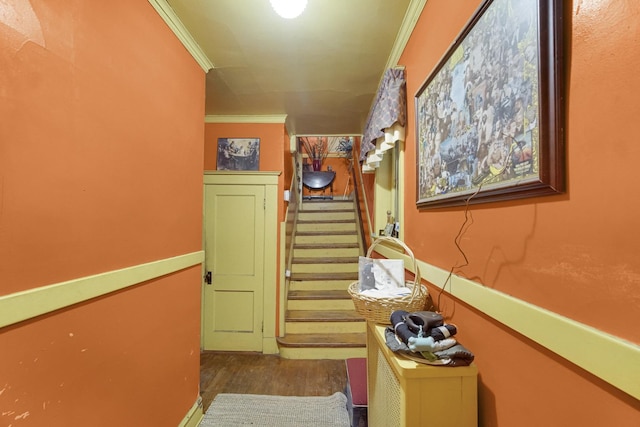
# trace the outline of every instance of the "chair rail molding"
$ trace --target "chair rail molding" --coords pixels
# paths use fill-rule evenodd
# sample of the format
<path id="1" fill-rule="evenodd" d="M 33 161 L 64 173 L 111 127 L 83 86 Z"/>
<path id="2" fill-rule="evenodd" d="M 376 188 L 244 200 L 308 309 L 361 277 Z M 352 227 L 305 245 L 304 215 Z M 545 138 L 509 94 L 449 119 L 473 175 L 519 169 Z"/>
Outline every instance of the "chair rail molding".
<path id="1" fill-rule="evenodd" d="M 630 366 L 636 366 L 640 356 L 640 346 L 559 314 L 453 274 L 447 292 L 469 305 L 483 314 L 494 319 L 594 375 L 634 397 L 640 400 L 640 370 L 629 369 Z M 449 272 L 419 260 L 416 260 L 422 278 L 437 287 L 446 282 Z M 407 270 L 413 271 L 413 262 L 408 256 L 388 246 L 381 246 L 376 247 L 376 252 L 387 258 L 404 259 Z M 555 333 L 549 334 L 550 329 Z"/>
<path id="2" fill-rule="evenodd" d="M 0 328 L 26 320 L 94 298 L 132 286 L 200 264 L 204 261 L 204 251 L 199 251 L 173 257 L 89 276 L 82 277 L 58 283 L 0 296 Z"/>

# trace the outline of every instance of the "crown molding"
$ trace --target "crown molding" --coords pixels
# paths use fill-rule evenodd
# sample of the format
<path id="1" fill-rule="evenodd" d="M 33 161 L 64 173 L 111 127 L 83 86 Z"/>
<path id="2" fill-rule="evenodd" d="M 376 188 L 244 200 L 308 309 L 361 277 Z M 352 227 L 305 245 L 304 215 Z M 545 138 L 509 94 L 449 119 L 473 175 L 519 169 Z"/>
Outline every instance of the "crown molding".
<path id="1" fill-rule="evenodd" d="M 428 0 L 411 0 L 400 28 L 388 59 L 385 69 L 396 67 L 417 22 L 427 1 Z"/>
<path id="2" fill-rule="evenodd" d="M 206 73 L 214 67 L 213 63 L 210 60 L 178 17 L 166 0 L 148 0 L 149 2 L 160 16 L 179 39 L 187 50 Z"/>
<path id="3" fill-rule="evenodd" d="M 265 123 L 284 124 L 286 119 L 287 115 L 207 115 L 205 118 L 205 123 Z"/>
<path id="4" fill-rule="evenodd" d="M 323 133 L 321 134 L 297 134 L 294 136 L 301 137 L 360 137 L 363 135 L 360 133 L 345 133 L 331 134 Z"/>
<path id="5" fill-rule="evenodd" d="M 403 52 L 427 1 L 428 0 L 410 0 L 408 7 L 397 35 L 393 46 L 388 58 L 384 69 L 380 77 L 376 94 L 380 89 L 382 83 L 386 72 L 389 68 L 399 68 L 404 69 L 404 66 L 397 64 Z M 375 105 L 377 96 L 374 96 L 368 113 L 370 114 Z"/>

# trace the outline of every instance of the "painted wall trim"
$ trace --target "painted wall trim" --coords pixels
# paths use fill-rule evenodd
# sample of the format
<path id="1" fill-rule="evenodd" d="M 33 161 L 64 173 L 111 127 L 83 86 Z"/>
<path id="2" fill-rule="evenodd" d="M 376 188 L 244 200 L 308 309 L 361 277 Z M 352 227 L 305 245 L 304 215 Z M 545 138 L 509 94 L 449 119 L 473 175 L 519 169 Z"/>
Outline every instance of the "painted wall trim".
<path id="1" fill-rule="evenodd" d="M 274 124 L 284 124 L 286 120 L 287 115 L 205 115 L 205 123 L 245 123 Z"/>
<path id="2" fill-rule="evenodd" d="M 636 365 L 640 357 L 640 346 L 587 325 L 493 289 L 486 287 L 462 277 L 453 275 L 445 290 L 455 297 L 503 324 L 632 396 L 640 400 L 640 370 L 628 368 Z M 449 272 L 419 260 L 416 261 L 422 278 L 440 288 L 445 283 Z M 387 246 L 378 245 L 375 250 L 384 257 L 404 259 L 406 269 L 413 272 L 413 263 L 411 258 Z"/>
<path id="3" fill-rule="evenodd" d="M 383 72 L 380 77 L 377 90 L 379 91 L 381 85 L 386 71 L 387 69 L 399 66 L 398 62 L 405 49 L 407 43 L 428 0 L 410 0 L 408 7 L 400 27 L 384 68 Z M 376 97 L 374 96 L 369 112 L 373 109 L 375 103 Z"/>
<path id="4" fill-rule="evenodd" d="M 264 243 L 265 247 L 264 264 L 264 277 L 265 281 L 263 291 L 263 354 L 278 354 L 278 348 L 276 340 L 277 307 L 278 265 L 278 218 L 277 218 L 279 198 L 278 177 L 280 173 L 273 175 L 265 175 L 265 230 Z"/>
<path id="5" fill-rule="evenodd" d="M 166 0 L 149 0 L 149 2 L 182 43 L 187 50 L 206 73 L 214 67 L 213 63 L 210 60 L 178 17 Z"/>
<path id="6" fill-rule="evenodd" d="M 277 171 L 243 171 L 215 170 L 213 171 L 204 171 L 204 185 L 210 185 L 214 184 L 221 185 L 278 185 L 278 178 L 281 172 Z"/>
<path id="7" fill-rule="evenodd" d="M 385 70 L 396 66 L 403 52 L 415 26 L 427 1 L 428 0 L 411 0 L 409 4 L 390 54 L 386 63 Z"/>
<path id="8" fill-rule="evenodd" d="M 116 270 L 106 272 L 6 295 L 0 296 L 0 328 L 13 324 L 94 298 L 178 271 L 202 263 L 204 259 L 204 251 L 199 251 L 191 253 Z"/>
<path id="9" fill-rule="evenodd" d="M 198 395 L 198 398 L 185 416 L 181 422 L 178 427 L 196 427 L 200 425 L 200 423 L 204 417 L 203 408 L 202 397 Z"/>

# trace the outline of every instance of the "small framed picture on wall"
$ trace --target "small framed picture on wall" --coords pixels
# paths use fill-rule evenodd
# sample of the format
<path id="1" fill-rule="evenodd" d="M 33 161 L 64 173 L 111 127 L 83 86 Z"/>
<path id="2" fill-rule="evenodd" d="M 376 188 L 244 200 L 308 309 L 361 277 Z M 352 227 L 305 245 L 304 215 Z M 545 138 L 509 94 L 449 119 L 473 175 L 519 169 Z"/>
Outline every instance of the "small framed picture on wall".
<path id="1" fill-rule="evenodd" d="M 218 138 L 217 153 L 217 170 L 224 170 L 255 171 L 259 170 L 260 142 L 260 138 Z"/>

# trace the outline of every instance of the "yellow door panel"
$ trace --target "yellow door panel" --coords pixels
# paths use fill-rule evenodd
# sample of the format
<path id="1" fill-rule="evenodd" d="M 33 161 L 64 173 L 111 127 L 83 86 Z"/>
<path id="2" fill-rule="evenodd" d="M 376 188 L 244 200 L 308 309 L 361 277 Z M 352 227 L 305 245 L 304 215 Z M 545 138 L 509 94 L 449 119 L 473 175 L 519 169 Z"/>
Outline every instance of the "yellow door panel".
<path id="1" fill-rule="evenodd" d="M 264 205 L 265 193 L 264 186 L 256 185 L 206 185 L 205 190 L 205 258 L 206 270 L 211 271 L 212 283 L 204 286 L 203 341 L 206 350 L 244 351 L 262 351 L 262 334 L 264 271 L 264 244 L 265 222 Z"/>

